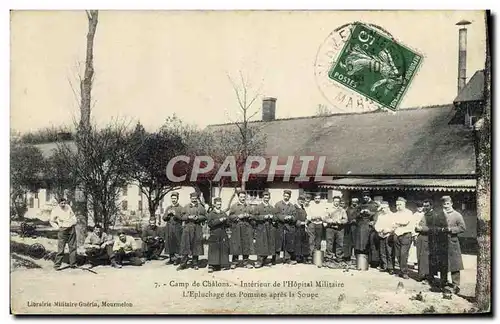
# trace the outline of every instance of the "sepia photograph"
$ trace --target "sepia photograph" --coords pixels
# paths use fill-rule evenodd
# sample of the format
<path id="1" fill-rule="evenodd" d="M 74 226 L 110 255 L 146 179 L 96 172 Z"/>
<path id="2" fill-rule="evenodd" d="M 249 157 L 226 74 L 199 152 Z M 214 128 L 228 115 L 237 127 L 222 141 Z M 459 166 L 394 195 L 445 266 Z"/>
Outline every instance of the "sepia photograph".
<path id="1" fill-rule="evenodd" d="M 492 315 L 491 208 L 491 11 L 484 10 L 95 10 L 10 10 L 10 315 L 189 315 Z"/>

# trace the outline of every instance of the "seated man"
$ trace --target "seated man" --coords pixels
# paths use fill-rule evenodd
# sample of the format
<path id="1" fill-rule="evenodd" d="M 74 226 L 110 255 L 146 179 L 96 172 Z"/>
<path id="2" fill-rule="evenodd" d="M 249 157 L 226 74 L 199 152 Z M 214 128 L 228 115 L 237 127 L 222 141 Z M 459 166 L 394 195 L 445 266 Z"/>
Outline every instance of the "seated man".
<path id="1" fill-rule="evenodd" d="M 126 235 L 123 231 L 119 231 L 117 239 L 115 239 L 113 246 L 113 251 L 118 268 L 121 268 L 124 260 L 129 261 L 132 265 L 139 266 L 143 264 L 142 260 L 139 258 L 139 254 L 137 250 L 137 245 L 134 238 L 132 236 Z"/>
<path id="2" fill-rule="evenodd" d="M 156 217 L 151 217 L 147 226 L 143 228 L 141 237 L 143 242 L 143 250 L 144 256 L 147 260 L 158 259 L 164 247 L 164 242 L 163 235 L 160 228 L 156 224 Z"/>
<path id="3" fill-rule="evenodd" d="M 92 232 L 88 233 L 84 243 L 85 254 L 87 255 L 89 263 L 93 266 L 97 265 L 101 261 L 107 260 L 111 261 L 111 265 L 114 267 L 117 267 L 112 250 L 112 246 L 114 242 L 112 236 L 107 234 L 103 231 L 102 226 L 97 223 L 94 227 Z"/>

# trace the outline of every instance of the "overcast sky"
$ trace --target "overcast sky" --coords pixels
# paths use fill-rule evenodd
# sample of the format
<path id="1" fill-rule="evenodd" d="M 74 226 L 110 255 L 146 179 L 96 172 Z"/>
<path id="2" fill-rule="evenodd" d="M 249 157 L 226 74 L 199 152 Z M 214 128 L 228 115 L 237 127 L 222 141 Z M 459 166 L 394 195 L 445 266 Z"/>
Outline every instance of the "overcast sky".
<path id="1" fill-rule="evenodd" d="M 473 22 L 468 29 L 467 78 L 471 77 L 476 70 L 484 68 L 485 54 L 485 30 L 483 13 L 478 11 L 448 12 L 444 11 L 372 12 L 295 11 L 291 12 L 229 12 L 101 11 L 95 41 L 95 85 L 93 95 L 96 101 L 92 114 L 93 119 L 103 125 L 115 117 L 134 122 L 139 120 L 150 130 L 160 126 L 166 117 L 174 113 L 186 121 L 203 126 L 213 123 L 223 123 L 236 118 L 237 101 L 227 75 L 237 78 L 240 70 L 254 83 L 254 91 L 261 84 L 261 95 L 277 97 L 277 118 L 314 115 L 318 104 L 330 105 L 318 89 L 314 75 L 314 63 L 318 49 L 330 32 L 337 27 L 349 22 L 360 21 L 380 25 L 403 43 L 421 52 L 424 56 L 423 64 L 401 103 L 401 107 L 408 107 L 450 103 L 457 93 L 458 27 L 454 24 L 463 18 Z M 86 14 L 82 11 L 27 11 L 13 13 L 11 17 L 11 128 L 24 132 L 54 125 L 71 124 L 73 119 L 78 117 L 78 104 L 70 84 L 78 88 L 78 65 L 84 63 L 87 26 Z M 261 105 L 259 98 L 255 108 Z"/>

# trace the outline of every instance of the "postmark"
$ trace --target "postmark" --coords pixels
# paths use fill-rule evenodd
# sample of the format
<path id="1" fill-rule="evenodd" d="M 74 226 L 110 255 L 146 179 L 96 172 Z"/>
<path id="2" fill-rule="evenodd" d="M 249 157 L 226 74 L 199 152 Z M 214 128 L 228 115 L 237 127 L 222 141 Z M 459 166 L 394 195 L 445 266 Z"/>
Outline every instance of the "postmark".
<path id="1" fill-rule="evenodd" d="M 330 33 L 318 50 L 315 65 L 315 74 L 318 88 L 327 101 L 338 110 L 345 112 L 363 112 L 389 108 L 393 111 L 397 110 L 423 59 L 422 55 L 397 41 L 389 32 L 378 26 L 356 22 L 341 26 Z"/>

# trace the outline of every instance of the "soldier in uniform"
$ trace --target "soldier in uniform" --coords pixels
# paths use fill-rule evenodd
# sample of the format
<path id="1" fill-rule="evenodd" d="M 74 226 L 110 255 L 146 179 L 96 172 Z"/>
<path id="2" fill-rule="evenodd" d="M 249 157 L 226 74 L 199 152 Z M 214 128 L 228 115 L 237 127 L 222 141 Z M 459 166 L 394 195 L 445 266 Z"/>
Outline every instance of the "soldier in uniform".
<path id="1" fill-rule="evenodd" d="M 112 235 L 109 235 L 103 231 L 102 226 L 96 223 L 92 232 L 88 233 L 88 234 L 84 242 L 85 253 L 91 265 L 95 265 L 99 263 L 99 261 L 106 259 L 110 260 L 112 266 L 117 268 L 117 264 L 114 259 L 114 255 L 112 251 L 112 246 L 114 242 Z"/>
<path id="2" fill-rule="evenodd" d="M 187 268 L 187 262 L 190 255 L 192 255 L 192 265 L 195 270 L 199 270 L 198 260 L 200 255 L 203 255 L 204 251 L 203 242 L 203 234 L 202 225 L 206 220 L 206 212 L 204 207 L 199 203 L 198 194 L 194 192 L 190 194 L 191 203 L 184 207 L 182 219 L 185 223 L 181 237 L 180 252 L 182 257 L 181 262 L 177 270 L 182 270 Z"/>
<path id="3" fill-rule="evenodd" d="M 272 257 L 275 253 L 275 229 L 272 222 L 275 221 L 275 208 L 270 203 L 270 193 L 266 190 L 263 194 L 263 198 L 261 203 L 254 208 L 254 218 L 256 223 L 255 244 L 255 252 L 258 257 L 255 267 L 259 268 L 265 265 L 270 265 L 270 263 L 266 263 L 268 255 Z"/>
<path id="4" fill-rule="evenodd" d="M 120 268 L 122 267 L 122 263 L 124 260 L 129 261 L 129 263 L 135 266 L 142 266 L 143 262 L 139 256 L 140 254 L 137 248 L 137 245 L 133 237 L 125 234 L 121 229 L 118 233 L 118 237 L 115 239 L 112 250 L 117 264 L 118 265 L 114 267 Z"/>
<path id="5" fill-rule="evenodd" d="M 457 235 L 466 231 L 465 223 L 461 214 L 453 209 L 453 202 L 450 196 L 443 196 L 441 200 L 442 202 L 442 209 L 439 213 L 445 215 L 447 222 L 447 226 L 444 230 L 448 237 L 448 260 L 447 265 L 448 267 L 446 274 L 442 280 L 443 285 L 447 280 L 447 272 L 451 272 L 451 277 L 452 281 L 451 285 L 454 293 L 457 294 L 460 292 L 460 270 L 464 270 L 463 264 L 460 243 Z"/>
<path id="6" fill-rule="evenodd" d="M 436 214 L 433 210 L 432 205 L 432 201 L 427 199 L 423 203 L 423 213 L 418 224 L 416 225 L 415 230 L 418 234 L 416 241 L 418 265 L 418 277 L 417 281 L 427 280 L 430 285 L 433 285 L 434 275 L 431 271 L 430 260 L 431 260 L 430 247 L 429 242 L 432 241 L 434 247 L 439 239 L 431 229 L 435 228 L 434 222 L 437 220 Z M 445 219 L 443 219 L 443 224 L 438 228 L 442 228 L 446 226 Z M 433 261 L 437 265 L 437 260 Z M 446 242 L 443 238 L 443 243 Z M 434 255 L 433 258 L 437 258 Z M 440 267 L 437 267 L 435 271 Z"/>
<path id="7" fill-rule="evenodd" d="M 349 262 L 351 261 L 351 259 L 355 245 L 356 225 L 356 218 L 358 217 L 359 211 L 358 207 L 359 199 L 354 197 L 351 200 L 351 205 L 347 208 L 346 212 L 347 216 L 347 223 L 344 229 L 344 261 Z"/>
<path id="8" fill-rule="evenodd" d="M 425 249 L 425 245 L 420 247 L 419 275 L 426 276 L 430 284 L 434 285 L 434 276 L 440 271 L 441 284 L 442 288 L 445 288 L 447 282 L 448 262 L 448 238 L 447 231 L 448 223 L 445 213 L 432 209 L 432 202 L 429 200 L 424 202 L 425 213 L 418 225 L 416 226 L 416 230 L 423 236 L 428 238 L 428 249 Z"/>
<path id="9" fill-rule="evenodd" d="M 221 198 L 218 197 L 213 199 L 214 205 L 212 209 L 208 214 L 207 219 L 208 226 L 210 229 L 210 235 L 208 241 L 208 263 L 209 267 L 208 271 L 209 273 L 219 269 L 227 270 L 230 268 L 229 255 L 230 251 L 229 244 L 229 238 L 225 229 L 229 227 L 229 220 L 225 212 L 221 208 L 222 205 Z"/>
<path id="10" fill-rule="evenodd" d="M 308 229 L 310 245 L 310 250 L 311 256 L 315 250 L 321 250 L 321 243 L 323 235 L 323 219 L 327 214 L 326 207 L 321 201 L 321 197 L 319 193 L 317 193 L 314 198 L 314 201 L 307 207 Z"/>
<path id="11" fill-rule="evenodd" d="M 252 210 L 251 206 L 246 203 L 246 192 L 242 190 L 237 192 L 238 198 L 238 202 L 230 207 L 228 215 L 231 223 L 230 252 L 232 256 L 232 261 L 231 268 L 234 269 L 239 265 L 239 255 L 242 255 L 242 263 L 241 265 L 249 269 L 254 267 L 249 261 L 249 256 L 252 249 L 253 239 Z"/>
<path id="12" fill-rule="evenodd" d="M 399 196 L 396 201 L 396 211 L 394 215 L 395 219 L 395 227 L 394 236 L 396 252 L 396 257 L 397 257 L 400 269 L 400 276 L 405 279 L 409 279 L 408 272 L 408 258 L 412 240 L 412 233 L 415 227 L 414 217 L 412 212 L 406 208 L 406 200 Z"/>
<path id="13" fill-rule="evenodd" d="M 362 195 L 363 199 L 362 203 L 359 207 L 359 212 L 358 216 L 356 220 L 357 225 L 357 229 L 355 245 L 355 249 L 356 253 L 366 254 L 368 255 L 370 251 L 370 234 L 374 231 L 378 237 L 378 234 L 373 228 L 376 222 L 377 212 L 379 207 L 378 204 L 371 199 L 369 191 L 363 191 Z"/>
<path id="14" fill-rule="evenodd" d="M 312 195 L 310 193 L 306 193 L 308 194 L 305 194 L 305 198 L 304 205 L 303 203 L 304 208 L 308 208 L 310 204 L 312 199 Z"/>
<path id="15" fill-rule="evenodd" d="M 295 233 L 296 229 L 295 224 L 295 206 L 290 202 L 291 190 L 283 190 L 283 200 L 277 202 L 275 206 L 278 219 L 276 233 L 276 255 L 279 256 L 280 252 L 284 251 L 284 256 L 285 262 L 294 265 L 296 264 L 295 247 Z M 275 255 L 272 263 L 276 262 Z"/>
<path id="16" fill-rule="evenodd" d="M 326 259 L 338 261 L 342 259 L 343 255 L 344 226 L 347 222 L 347 215 L 345 210 L 340 205 L 341 199 L 338 195 L 333 198 L 333 207 L 325 218 L 324 221 L 324 225 L 326 229 Z"/>
<path id="17" fill-rule="evenodd" d="M 142 247 L 143 255 L 148 261 L 153 259 L 156 260 L 159 258 L 164 247 L 164 241 L 163 237 L 164 235 L 161 231 L 160 227 L 156 226 L 156 219 L 154 216 L 149 218 L 149 223 L 142 230 L 141 238 L 143 242 Z"/>
<path id="18" fill-rule="evenodd" d="M 178 202 L 179 196 L 178 192 L 173 192 L 171 195 L 171 200 L 172 204 L 168 206 L 165 213 L 162 218 L 165 222 L 164 234 L 165 246 L 165 253 L 169 255 L 169 259 L 165 264 L 179 264 L 180 260 L 179 254 L 180 250 L 180 245 L 183 228 L 182 225 L 182 214 L 183 210 L 182 206 Z"/>
<path id="19" fill-rule="evenodd" d="M 392 275 L 394 271 L 395 265 L 394 244 L 394 240 L 395 218 L 389 207 L 389 203 L 386 201 L 382 201 L 380 205 L 381 210 L 378 215 L 377 223 L 375 225 L 375 230 L 377 231 L 380 238 L 380 258 L 381 260 L 379 268 L 380 272 L 387 272 Z"/>
<path id="20" fill-rule="evenodd" d="M 305 196 L 301 195 L 298 198 L 296 206 L 296 226 L 295 249 L 296 257 L 298 262 L 303 263 L 307 260 L 310 255 L 309 236 L 306 230 L 307 222 L 307 213 L 304 206 L 305 200 Z"/>

